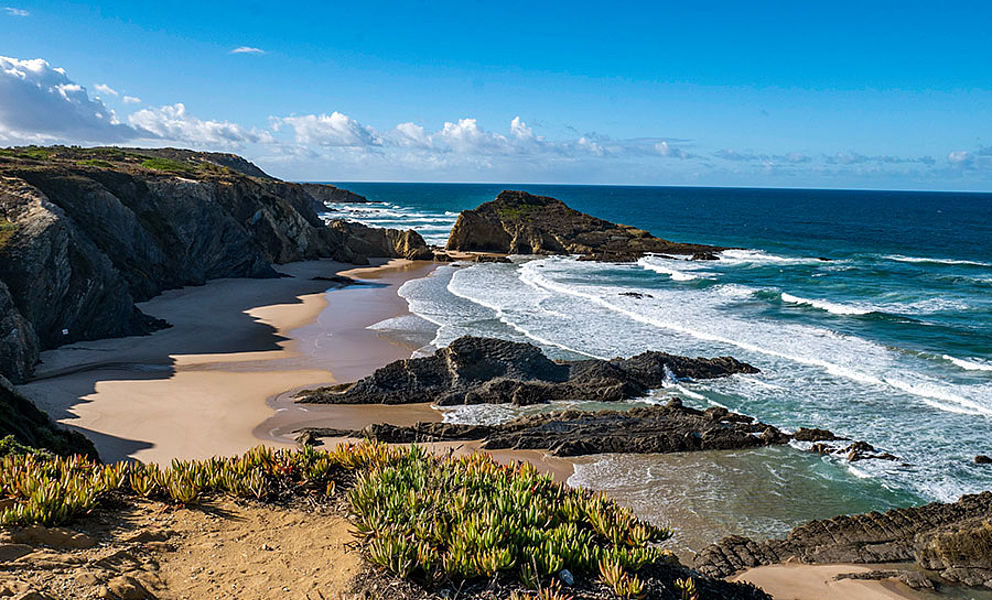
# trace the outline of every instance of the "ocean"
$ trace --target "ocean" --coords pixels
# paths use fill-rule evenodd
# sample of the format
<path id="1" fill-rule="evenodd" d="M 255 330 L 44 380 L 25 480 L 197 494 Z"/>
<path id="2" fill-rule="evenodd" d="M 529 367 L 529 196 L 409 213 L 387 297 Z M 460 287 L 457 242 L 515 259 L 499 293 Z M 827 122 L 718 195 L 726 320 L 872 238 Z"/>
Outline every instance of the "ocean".
<path id="1" fill-rule="evenodd" d="M 570 483 L 604 491 L 636 508 L 642 516 L 673 527 L 680 545 L 694 550 L 717 534 L 780 535 L 803 520 L 956 498 L 963 494 L 992 488 L 992 467 L 973 463 L 976 454 L 992 454 L 992 194 L 710 188 L 350 183 L 338 184 L 371 199 L 374 205 L 330 205 L 326 216 L 348 218 L 372 225 L 418 229 L 429 242 L 443 245 L 458 212 L 494 198 L 503 188 L 556 197 L 579 211 L 647 230 L 662 238 L 732 247 L 717 261 L 689 261 L 651 256 L 630 264 L 580 262 L 568 257 L 515 257 L 512 264 L 443 265 L 426 278 L 409 282 L 399 290 L 414 314 L 375 325 L 383 332 L 422 342 L 424 354 L 464 334 L 483 335 L 532 342 L 556 358 L 630 356 L 650 349 L 695 356 L 731 355 L 761 368 L 760 374 L 702 382 L 676 382 L 632 404 L 658 402 L 675 395 L 696 407 L 723 406 L 786 429 L 823 427 L 897 455 L 901 460 L 849 462 L 788 449 L 661 456 L 597 456 L 581 460 Z M 545 407 L 471 406 L 446 410 L 445 419 L 454 422 L 493 422 Z"/>

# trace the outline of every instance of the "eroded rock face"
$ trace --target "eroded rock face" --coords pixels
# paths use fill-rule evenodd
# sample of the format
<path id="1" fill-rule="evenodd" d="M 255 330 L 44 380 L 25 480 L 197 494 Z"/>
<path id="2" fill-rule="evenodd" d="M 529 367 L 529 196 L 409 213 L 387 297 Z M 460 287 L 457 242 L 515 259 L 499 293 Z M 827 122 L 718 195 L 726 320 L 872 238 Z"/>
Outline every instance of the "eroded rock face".
<path id="1" fill-rule="evenodd" d="M 357 382 L 301 392 L 297 398 L 304 403 L 365 404 L 375 403 L 392 404 L 432 402 L 439 405 L 506 403 L 525 405 L 556 400 L 582 399 L 586 400 L 617 401 L 644 395 L 649 389 L 660 387 L 667 377 L 701 379 L 718 377 L 739 373 L 756 373 L 758 369 L 730 357 L 692 359 L 659 352 L 649 352 L 627 359 L 556 362 L 544 356 L 540 349 L 530 344 L 487 338 L 464 336 L 428 357 L 395 361 Z"/>
<path id="2" fill-rule="evenodd" d="M 44 161 L 0 156 L 0 298 L 0 373 L 18 382 L 29 377 L 40 350 L 82 340 L 147 333 L 166 325 L 141 313 L 134 305 L 168 289 L 199 284 L 218 277 L 277 277 L 273 265 L 307 259 L 328 258 L 365 265 L 370 257 L 431 259 L 433 255 L 419 235 L 412 231 L 380 230 L 349 223 L 327 227 L 315 210 L 313 194 L 301 185 L 277 181 L 243 159 L 230 155 L 167 149 L 136 156 L 124 150 L 105 149 L 107 158 L 117 162 L 97 161 L 99 168 L 86 164 L 73 154 L 94 150 L 58 148 Z M 166 162 L 175 174 L 143 166 L 149 158 Z"/>
<path id="3" fill-rule="evenodd" d="M 473 210 L 464 211 L 459 215 L 449 238 L 447 249 L 453 251 L 492 252 L 512 254 L 580 254 L 584 260 L 594 260 L 627 262 L 636 260 L 646 253 L 661 253 L 685 255 L 713 255 L 722 248 L 695 244 L 677 243 L 655 237 L 646 231 L 629 226 L 616 224 L 573 210 L 557 199 L 533 195 L 519 191 L 502 191 L 494 201 L 485 203 Z"/>
<path id="4" fill-rule="evenodd" d="M 844 563 L 868 564 L 915 561 L 925 568 L 939 570 L 944 578 L 976 586 L 992 579 L 992 533 L 987 522 L 992 518 L 992 491 L 974 495 L 966 495 L 954 503 L 934 503 L 922 506 L 808 522 L 793 529 L 785 538 L 758 542 L 739 536 L 731 536 L 705 549 L 695 558 L 694 567 L 704 574 L 716 577 L 726 577 L 748 568 L 793 560 L 811 564 Z"/>
<path id="5" fill-rule="evenodd" d="M 791 437 L 773 427 L 760 423 L 749 417 L 718 408 L 701 411 L 682 406 L 680 401 L 674 399 L 665 406 L 637 408 L 625 411 L 604 411 L 592 412 L 573 410 L 526 416 L 500 425 L 463 425 L 444 423 L 422 423 L 405 427 L 382 424 L 374 424 L 360 431 L 342 431 L 311 429 L 302 431 L 308 437 L 359 437 L 390 443 L 416 443 L 468 440 L 483 440 L 482 447 L 488 449 L 545 449 L 557 456 L 577 456 L 602 453 L 664 453 L 703 450 L 723 450 L 752 448 L 786 443 Z"/>
<path id="6" fill-rule="evenodd" d="M 311 195 L 322 209 L 326 203 L 366 203 L 370 201 L 363 196 L 342 188 L 330 184 L 308 183 L 301 183 L 300 185 L 305 191 Z"/>

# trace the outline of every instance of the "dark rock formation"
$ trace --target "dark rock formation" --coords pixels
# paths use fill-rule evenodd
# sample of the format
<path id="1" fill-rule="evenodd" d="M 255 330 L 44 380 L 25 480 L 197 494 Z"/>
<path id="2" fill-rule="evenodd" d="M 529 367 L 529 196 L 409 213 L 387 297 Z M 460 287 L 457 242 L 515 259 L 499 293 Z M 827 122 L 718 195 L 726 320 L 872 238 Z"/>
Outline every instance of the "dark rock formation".
<path id="1" fill-rule="evenodd" d="M 495 339 L 464 336 L 428 357 L 395 361 L 357 382 L 301 392 L 298 396 L 303 403 L 363 404 L 373 403 L 394 404 L 429 402 L 441 405 L 492 403 L 510 403 L 525 405 L 556 400 L 580 399 L 606 401 L 616 401 L 644 395 L 649 389 L 661 387 L 666 378 L 706 379 L 741 373 L 755 373 L 758 369 L 730 357 L 695 359 L 658 352 L 648 352 L 626 359 L 556 362 L 545 357 L 539 348 L 530 344 Z"/>
<path id="2" fill-rule="evenodd" d="M 985 455 L 977 455 L 974 459 L 974 464 L 992 464 L 992 457 Z"/>
<path id="3" fill-rule="evenodd" d="M 449 238 L 447 249 L 454 251 L 490 252 L 510 254 L 580 254 L 583 259 L 622 262 L 635 261 L 646 253 L 660 253 L 708 256 L 722 249 L 717 247 L 673 242 L 655 237 L 646 231 L 629 226 L 616 224 L 575 211 L 557 199 L 532 195 L 519 191 L 504 191 L 493 201 L 485 203 L 473 210 L 466 210 L 459 215 Z"/>
<path id="4" fill-rule="evenodd" d="M 467 440 L 484 440 L 482 447 L 486 449 L 545 449 L 557 456 L 576 456 L 603 453 L 664 453 L 703 450 L 745 449 L 786 443 L 791 437 L 775 428 L 755 421 L 749 417 L 717 408 L 700 411 L 683 406 L 676 398 L 667 405 L 639 408 L 623 411 L 607 411 L 591 412 L 575 410 L 525 416 L 504 424 L 494 425 L 462 425 L 442 423 L 422 423 L 406 427 L 383 424 L 373 424 L 360 431 L 346 431 L 313 429 L 301 430 L 307 440 L 319 437 L 361 437 L 389 443 L 415 443 Z"/>
<path id="5" fill-rule="evenodd" d="M 56 425 L 32 403 L 16 392 L 11 383 L 0 375 L 0 440 L 11 435 L 18 443 L 35 448 L 44 449 L 59 455 L 83 454 L 95 459 L 99 457 L 92 443 L 79 433 L 61 428 Z"/>
<path id="6" fill-rule="evenodd" d="M 328 203 L 367 203 L 370 201 L 365 197 L 345 189 L 328 184 L 312 183 L 301 183 L 300 186 L 323 208 Z"/>
<path id="7" fill-rule="evenodd" d="M 709 576 L 726 577 L 748 568 L 791 560 L 812 564 L 821 563 L 848 563 L 869 564 L 916 561 L 922 567 L 938 571 L 946 579 L 972 585 L 992 585 L 992 529 L 988 523 L 992 516 L 992 491 L 963 496 L 955 503 L 934 503 L 922 506 L 814 521 L 796 527 L 785 538 L 758 542 L 739 536 L 730 536 L 700 552 L 694 563 L 695 568 Z"/>
<path id="8" fill-rule="evenodd" d="M 89 149 L 54 147 L 23 155 L 12 149 L 0 153 L 0 310 L 0 374 L 19 382 L 29 376 L 39 350 L 87 339 L 148 333 L 166 324 L 142 314 L 133 303 L 149 299 L 167 289 L 200 284 L 217 277 L 276 277 L 272 264 L 325 257 L 365 265 L 370 257 L 432 258 L 429 249 L 417 233 L 376 229 L 337 221 L 328 226 L 316 215 L 313 196 L 301 186 L 273 179 L 243 159 L 230 155 L 170 149 L 155 150 Z"/>

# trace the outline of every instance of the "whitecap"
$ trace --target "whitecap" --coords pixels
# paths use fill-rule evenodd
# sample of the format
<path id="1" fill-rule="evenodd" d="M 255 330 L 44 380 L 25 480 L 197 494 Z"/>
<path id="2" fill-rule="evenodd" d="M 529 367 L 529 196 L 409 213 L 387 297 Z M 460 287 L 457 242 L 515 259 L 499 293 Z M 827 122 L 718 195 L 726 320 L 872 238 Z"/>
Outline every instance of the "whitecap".
<path id="1" fill-rule="evenodd" d="M 964 370 L 973 371 L 992 371 L 992 363 L 976 360 L 978 359 L 960 359 L 946 354 L 942 357 Z"/>
<path id="2" fill-rule="evenodd" d="M 824 300 L 802 298 L 782 291 L 781 296 L 782 301 L 788 303 L 810 306 L 836 315 L 864 315 L 877 311 L 873 308 L 861 307 L 831 302 Z"/>

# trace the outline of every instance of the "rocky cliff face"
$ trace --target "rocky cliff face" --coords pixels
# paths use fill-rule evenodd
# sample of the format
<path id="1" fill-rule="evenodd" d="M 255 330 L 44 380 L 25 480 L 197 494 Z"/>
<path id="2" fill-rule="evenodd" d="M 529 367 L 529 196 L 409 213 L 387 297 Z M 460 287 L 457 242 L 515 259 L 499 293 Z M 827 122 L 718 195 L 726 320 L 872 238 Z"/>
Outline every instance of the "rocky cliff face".
<path id="1" fill-rule="evenodd" d="M 451 251 L 494 252 L 512 254 L 578 254 L 588 260 L 608 260 L 612 261 L 635 260 L 647 253 L 694 255 L 711 257 L 722 248 L 695 244 L 677 243 L 655 237 L 646 231 L 624 225 L 619 225 L 578 212 L 557 199 L 533 195 L 519 191 L 502 191 L 495 200 L 459 214 L 446 247 Z"/>
<path id="2" fill-rule="evenodd" d="M 310 183 L 301 183 L 300 186 L 322 205 L 329 203 L 365 203 L 369 202 L 367 198 L 351 191 L 328 184 Z"/>
<path id="3" fill-rule="evenodd" d="M 18 382 L 28 377 L 40 350 L 80 340 L 146 333 L 166 325 L 141 313 L 133 304 L 150 298 L 167 289 L 200 284 L 217 277 L 276 277 L 273 264 L 324 257 L 365 265 L 370 257 L 424 258 L 430 254 L 422 238 L 414 232 L 374 229 L 339 221 L 328 226 L 317 216 L 314 197 L 302 186 L 273 179 L 240 157 L 169 149 L 136 155 L 137 150 L 51 148 L 19 153 L 15 150 L 0 151 L 0 310 L 0 374 Z"/>
<path id="4" fill-rule="evenodd" d="M 510 403 L 525 405 L 558 400 L 580 399 L 606 401 L 617 401 L 644 395 L 650 389 L 660 387 L 668 376 L 699 379 L 720 377 L 738 373 L 755 373 L 758 369 L 730 357 L 706 358 L 690 358 L 649 351 L 628 359 L 555 362 L 546 357 L 539 348 L 529 344 L 496 339 L 465 336 L 427 357 L 395 361 L 358 382 L 300 392 L 301 402 L 350 404 L 369 403 L 393 404 L 431 402 L 441 405 L 492 403 Z"/>

